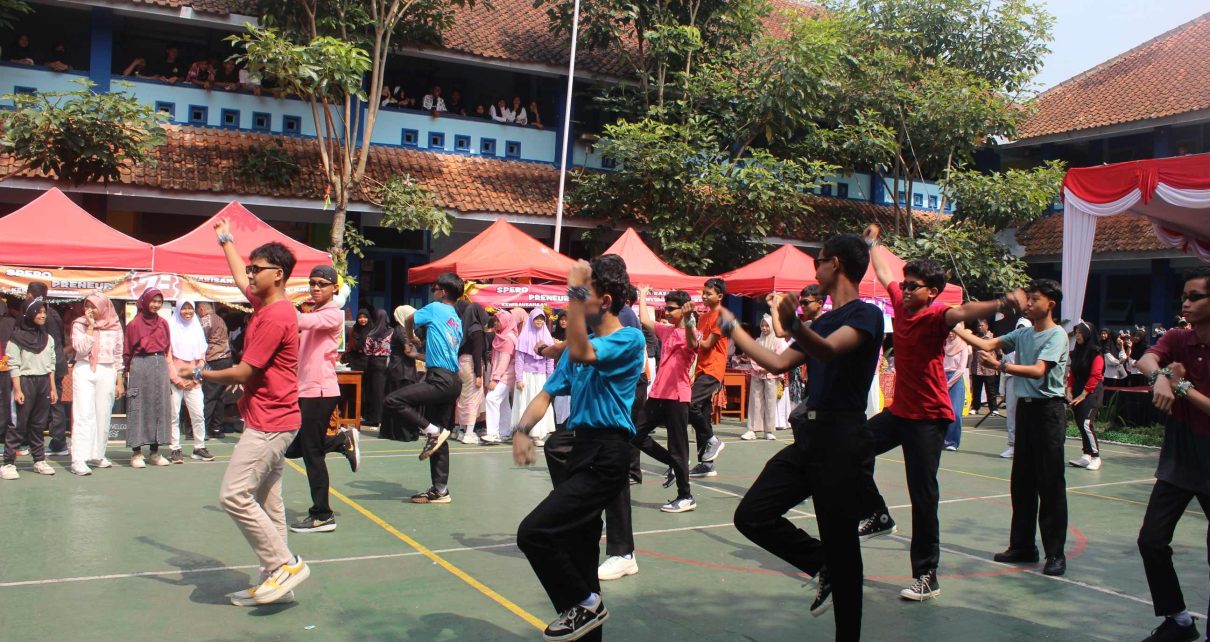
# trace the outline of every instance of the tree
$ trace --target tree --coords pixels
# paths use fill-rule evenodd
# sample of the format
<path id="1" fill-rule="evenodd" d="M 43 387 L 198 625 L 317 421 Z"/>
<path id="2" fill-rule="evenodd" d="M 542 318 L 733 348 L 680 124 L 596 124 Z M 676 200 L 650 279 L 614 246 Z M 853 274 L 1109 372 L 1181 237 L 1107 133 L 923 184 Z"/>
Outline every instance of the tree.
<path id="1" fill-rule="evenodd" d="M 1020 227 L 1033 221 L 1047 211 L 1060 190 L 1066 171 L 1066 164 L 1061 161 L 1049 161 L 1042 166 L 1026 170 L 1012 169 L 1004 172 L 984 173 L 976 171 L 953 172 L 942 184 L 944 192 L 955 204 L 954 221 L 966 220 L 999 231 L 1011 227 Z"/>
<path id="2" fill-rule="evenodd" d="M 81 79 L 79 90 L 8 95 L 3 98 L 13 101 L 14 109 L 0 111 L 0 149 L 19 160 L 17 168 L 0 180 L 33 169 L 77 185 L 97 181 L 109 182 L 119 179 L 121 171 L 137 165 L 154 163 L 153 150 L 166 139 L 162 124 L 168 120 L 167 115 L 139 102 L 133 95 L 119 91 L 100 93 L 92 91 L 93 83 Z"/>
<path id="3" fill-rule="evenodd" d="M 994 230 L 971 221 L 951 221 L 920 231 L 914 238 L 901 234 L 888 238 L 891 249 L 904 260 L 931 259 L 947 269 L 950 281 L 962 286 L 970 299 L 989 300 L 1008 290 L 1025 285 L 1029 280 L 1024 262 L 996 240 Z"/>
<path id="4" fill-rule="evenodd" d="M 28 3 L 23 0 L 0 0 L 0 29 L 7 30 L 13 28 L 20 15 L 28 14 L 34 12 Z"/>
<path id="5" fill-rule="evenodd" d="M 366 98 L 380 95 L 392 42 L 434 41 L 452 21 L 454 7 L 473 4 L 474 0 L 263 0 L 259 5 L 263 25 L 229 39 L 240 48 L 236 57 L 254 74 L 273 78 L 284 92 L 299 97 L 311 106 L 321 164 L 327 183 L 327 196 L 334 209 L 329 250 L 341 271 L 346 270 L 346 221 L 349 202 L 362 188 L 371 149 L 371 141 L 379 110 L 379 101 Z M 370 191 L 382 203 L 389 199 L 383 192 L 405 183 L 389 181 Z M 444 229 L 439 225 L 429 230 L 436 233 Z"/>

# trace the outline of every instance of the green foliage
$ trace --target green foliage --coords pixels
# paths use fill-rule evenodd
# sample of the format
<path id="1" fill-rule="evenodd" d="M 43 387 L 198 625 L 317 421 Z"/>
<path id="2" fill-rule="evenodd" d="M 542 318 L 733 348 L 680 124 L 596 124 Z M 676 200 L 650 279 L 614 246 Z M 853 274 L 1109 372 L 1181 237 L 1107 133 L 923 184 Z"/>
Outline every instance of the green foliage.
<path id="1" fill-rule="evenodd" d="M 261 25 L 275 28 L 297 41 L 307 41 L 320 36 L 335 37 L 368 50 L 373 50 L 375 39 L 375 26 L 388 25 L 396 41 L 413 44 L 439 44 L 442 31 L 453 23 L 455 7 L 464 5 L 463 1 L 433 0 L 259 0 L 256 5 Z"/>
<path id="2" fill-rule="evenodd" d="M 254 145 L 247 148 L 240 160 L 237 168 L 241 176 L 246 180 L 270 187 L 281 188 L 289 186 L 301 172 L 301 166 L 296 158 L 279 143 L 264 145 Z"/>
<path id="3" fill-rule="evenodd" d="M 358 45 L 327 36 L 317 37 L 304 44 L 298 44 L 276 29 L 249 25 L 247 32 L 230 36 L 226 39 L 236 45 L 240 52 L 233 57 L 247 67 L 249 74 L 272 77 L 286 93 L 319 100 L 343 103 L 347 97 L 355 97 L 364 102 L 367 98 L 362 88 L 362 79 L 372 66 L 369 54 Z"/>
<path id="4" fill-rule="evenodd" d="M 1066 171 L 1066 164 L 1061 161 L 1048 161 L 1045 165 L 1027 170 L 1012 170 L 987 174 L 975 171 L 954 172 L 942 183 L 945 194 L 956 203 L 954 220 L 968 220 L 997 230 L 1024 225 L 1041 216 L 1049 207 L 1060 190 Z"/>
<path id="5" fill-rule="evenodd" d="M 28 169 L 34 169 L 78 185 L 87 182 L 118 180 L 122 169 L 153 162 L 152 153 L 155 147 L 164 143 L 166 138 L 162 125 L 169 117 L 136 100 L 133 95 L 118 91 L 103 93 L 92 92 L 93 83 L 80 79 L 78 90 L 7 95 L 3 98 L 13 101 L 14 109 L 0 111 L 0 148 L 18 159 L 22 165 L 12 174 Z"/>
<path id="6" fill-rule="evenodd" d="M 436 237 L 450 234 L 452 230 L 453 220 L 439 203 L 435 194 L 407 175 L 397 175 L 390 178 L 377 189 L 376 200 L 383 210 L 382 225 L 398 231 L 417 230 L 426 230 Z"/>
<path id="7" fill-rule="evenodd" d="M 32 13 L 33 9 L 28 3 L 23 0 L 0 0 L 0 30 L 5 30 L 14 28 L 19 16 Z"/>
<path id="8" fill-rule="evenodd" d="M 992 230 L 969 221 L 950 221 L 921 232 L 913 238 L 901 234 L 888 240 L 891 249 L 904 260 L 927 259 L 933 260 L 947 269 L 950 282 L 961 285 L 970 299 L 981 300 L 991 299 L 1008 290 L 1025 285 L 1030 280 L 1025 271 L 1026 264 L 1012 253 L 996 239 Z"/>

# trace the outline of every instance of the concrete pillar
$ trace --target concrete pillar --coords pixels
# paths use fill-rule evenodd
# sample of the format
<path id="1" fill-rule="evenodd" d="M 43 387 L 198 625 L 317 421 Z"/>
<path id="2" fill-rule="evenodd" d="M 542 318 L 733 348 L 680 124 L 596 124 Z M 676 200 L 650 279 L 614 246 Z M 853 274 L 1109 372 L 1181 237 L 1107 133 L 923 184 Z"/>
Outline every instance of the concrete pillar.
<path id="1" fill-rule="evenodd" d="M 113 43 L 113 10 L 108 8 L 93 7 L 90 14 L 90 41 L 89 78 L 95 85 L 94 90 L 101 92 L 109 92 L 112 69 Z"/>

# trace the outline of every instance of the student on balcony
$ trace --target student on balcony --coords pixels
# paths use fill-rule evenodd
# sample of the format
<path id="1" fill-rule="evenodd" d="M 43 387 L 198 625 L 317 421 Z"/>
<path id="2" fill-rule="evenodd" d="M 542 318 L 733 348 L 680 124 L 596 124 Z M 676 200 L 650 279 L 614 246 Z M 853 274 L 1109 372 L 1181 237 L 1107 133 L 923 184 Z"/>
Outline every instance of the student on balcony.
<path id="1" fill-rule="evenodd" d="M 127 76 L 134 75 L 144 78 L 159 80 L 170 84 L 174 84 L 181 80 L 184 75 L 183 63 L 178 59 L 179 49 L 174 45 L 168 45 L 165 49 L 164 61 L 156 63 L 148 63 L 144 57 L 137 57 L 124 69 L 122 74 Z"/>
<path id="2" fill-rule="evenodd" d="M 416 98 L 407 95 L 404 87 L 400 85 L 395 87 L 393 91 L 393 99 L 396 105 L 400 108 L 416 109 Z"/>
<path id="3" fill-rule="evenodd" d="M 529 125 L 536 128 L 541 129 L 544 127 L 540 115 L 538 105 L 535 101 L 530 101 L 528 108 L 528 115 Z"/>
<path id="4" fill-rule="evenodd" d="M 501 123 L 514 123 L 516 118 L 515 112 L 507 108 L 506 102 L 504 98 L 500 98 L 491 108 L 490 117 L 493 121 Z"/>
<path id="5" fill-rule="evenodd" d="M 424 110 L 431 112 L 434 117 L 438 116 L 439 114 L 447 111 L 446 103 L 441 96 L 442 90 L 440 86 L 435 84 L 432 88 L 429 94 L 424 96 L 422 106 Z"/>
<path id="6" fill-rule="evenodd" d="M 518 96 L 514 96 L 511 110 L 514 116 L 512 122 L 518 125 L 524 126 L 528 124 L 528 115 L 522 103 L 522 99 Z"/>
<path id="7" fill-rule="evenodd" d="M 462 101 L 461 91 L 457 89 L 451 90 L 450 99 L 447 104 L 449 113 L 457 115 L 466 116 L 467 114 L 466 108 Z"/>
<path id="8" fill-rule="evenodd" d="M 32 65 L 36 64 L 34 58 L 29 36 L 26 34 L 19 34 L 9 52 L 7 58 L 8 62 L 17 64 Z"/>
<path id="9" fill-rule="evenodd" d="M 233 91 L 242 88 L 242 84 L 240 81 L 240 70 L 234 61 L 230 60 L 225 60 L 220 68 L 216 68 L 214 75 L 214 86 L 221 90 Z"/>
<path id="10" fill-rule="evenodd" d="M 57 72 L 64 72 L 72 70 L 72 66 L 68 60 L 69 56 L 65 44 L 59 41 L 52 49 L 52 53 L 46 65 L 51 70 Z"/>
<path id="11" fill-rule="evenodd" d="M 217 59 L 212 57 L 199 60 L 193 63 L 190 67 L 186 77 L 186 82 L 200 86 L 205 89 L 209 90 L 216 81 L 217 71 Z"/>

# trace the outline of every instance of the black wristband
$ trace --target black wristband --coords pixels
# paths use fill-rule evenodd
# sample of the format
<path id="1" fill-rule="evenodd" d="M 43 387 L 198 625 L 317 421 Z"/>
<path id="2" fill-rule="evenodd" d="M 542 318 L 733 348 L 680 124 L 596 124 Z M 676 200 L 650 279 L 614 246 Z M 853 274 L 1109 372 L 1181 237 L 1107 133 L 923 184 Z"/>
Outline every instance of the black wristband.
<path id="1" fill-rule="evenodd" d="M 730 338 L 737 325 L 736 321 L 733 319 L 726 319 L 719 324 L 719 328 L 723 335 Z"/>
<path id="2" fill-rule="evenodd" d="M 572 286 L 567 289 L 567 295 L 569 299 L 582 302 L 586 301 L 590 293 L 589 288 L 582 286 Z"/>

